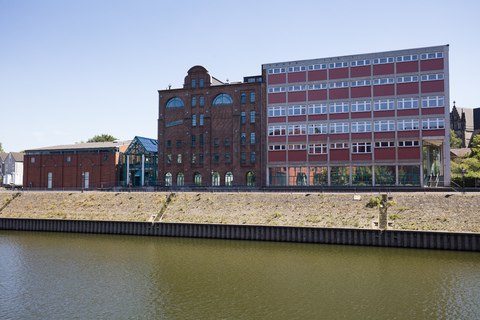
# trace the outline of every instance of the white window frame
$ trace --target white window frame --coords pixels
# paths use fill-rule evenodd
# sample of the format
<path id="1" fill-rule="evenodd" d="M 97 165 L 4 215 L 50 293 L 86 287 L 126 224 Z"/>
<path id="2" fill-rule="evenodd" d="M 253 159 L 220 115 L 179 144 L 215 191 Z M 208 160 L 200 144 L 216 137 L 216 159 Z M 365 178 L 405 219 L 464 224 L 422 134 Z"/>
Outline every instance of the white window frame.
<path id="1" fill-rule="evenodd" d="M 427 60 L 432 59 L 443 58 L 443 52 L 434 52 L 436 53 L 431 53 L 421 54 L 421 60 Z"/>
<path id="2" fill-rule="evenodd" d="M 371 60 L 369 59 L 365 59 L 367 60 L 361 60 L 351 61 L 350 65 L 353 67 L 358 66 L 364 66 L 371 65 Z"/>
<path id="3" fill-rule="evenodd" d="M 330 123 L 329 126 L 329 133 L 334 133 L 332 134 L 341 133 L 349 133 L 349 123 L 347 122 L 340 122 L 336 123 Z"/>
<path id="4" fill-rule="evenodd" d="M 305 144 L 292 144 L 288 145 L 288 150 L 305 150 L 307 149 Z"/>
<path id="5" fill-rule="evenodd" d="M 366 112 L 371 111 L 371 101 L 367 100 L 363 100 L 361 101 L 352 101 L 351 104 L 351 111 L 354 112 Z"/>
<path id="6" fill-rule="evenodd" d="M 281 151 L 286 150 L 286 145 L 284 144 L 280 145 L 269 145 L 269 151 Z"/>
<path id="7" fill-rule="evenodd" d="M 394 110 L 395 106 L 394 107 L 395 101 L 394 99 L 383 99 L 381 100 L 375 100 L 374 103 L 374 111 L 381 111 L 390 110 Z"/>
<path id="8" fill-rule="evenodd" d="M 422 129 L 425 130 L 444 129 L 445 127 L 445 119 L 443 118 L 430 118 L 426 119 L 422 119 Z"/>
<path id="9" fill-rule="evenodd" d="M 331 143 L 330 145 L 330 149 L 348 149 L 349 147 L 349 143 L 345 142 L 346 143 Z"/>
<path id="10" fill-rule="evenodd" d="M 273 68 L 268 70 L 268 74 L 274 74 L 285 73 L 286 71 L 286 69 L 284 68 Z"/>
<path id="11" fill-rule="evenodd" d="M 422 108 L 427 108 L 444 107 L 444 96 L 429 96 L 425 97 L 422 97 Z M 435 102 L 435 106 L 430 106 L 430 102 L 434 102 L 433 101 Z"/>
<path id="12" fill-rule="evenodd" d="M 327 104 L 312 104 L 308 106 L 308 113 L 309 115 L 322 114 L 327 114 Z"/>
<path id="13" fill-rule="evenodd" d="M 421 77 L 421 81 L 431 81 L 444 80 L 444 74 L 442 73 L 437 73 L 439 74 L 434 74 L 422 75 Z"/>
<path id="14" fill-rule="evenodd" d="M 403 120 L 398 120 L 397 123 L 397 130 L 400 131 L 404 131 L 419 130 L 419 120 L 417 119 L 405 119 Z"/>
<path id="15" fill-rule="evenodd" d="M 373 85 L 381 85 L 394 84 L 395 80 L 394 78 L 382 78 L 378 79 L 374 79 L 373 81 Z"/>
<path id="16" fill-rule="evenodd" d="M 272 107 L 269 107 L 268 110 L 268 117 L 279 117 L 286 116 L 286 107 L 284 106 L 276 106 Z"/>
<path id="17" fill-rule="evenodd" d="M 371 121 L 361 121 L 359 122 L 352 122 L 351 125 L 351 133 L 360 133 L 371 132 Z"/>
<path id="18" fill-rule="evenodd" d="M 308 149 L 308 153 L 311 154 L 327 154 L 328 152 L 328 145 L 326 144 L 310 144 Z"/>
<path id="19" fill-rule="evenodd" d="M 289 67 L 288 70 L 289 74 L 291 72 L 299 72 L 306 71 L 306 67 L 304 66 L 296 66 L 294 67 Z"/>
<path id="20" fill-rule="evenodd" d="M 372 147 L 371 142 L 352 142 L 351 146 L 352 146 L 351 152 L 356 154 L 361 153 L 371 153 L 372 151 Z"/>
<path id="21" fill-rule="evenodd" d="M 306 115 L 307 110 L 305 105 L 291 105 L 293 106 L 288 106 L 288 116 L 293 116 Z"/>
<path id="22" fill-rule="evenodd" d="M 406 76 L 404 77 L 398 77 L 397 79 L 397 83 L 405 83 L 418 82 L 418 76 Z"/>
<path id="23" fill-rule="evenodd" d="M 289 136 L 294 135 L 305 135 L 306 133 L 306 124 L 296 124 L 294 125 L 289 125 L 288 128 L 288 134 Z"/>
<path id="24" fill-rule="evenodd" d="M 349 103 L 347 102 L 337 102 L 333 103 L 330 103 L 329 106 L 329 112 L 330 114 L 337 113 L 348 113 L 349 111 Z"/>
<path id="25" fill-rule="evenodd" d="M 418 147 L 420 145 L 419 142 L 420 141 L 398 141 L 398 146 L 401 147 Z"/>
<path id="26" fill-rule="evenodd" d="M 350 83 L 351 87 L 368 86 L 372 85 L 371 84 L 371 80 L 356 80 L 358 81 L 353 81 Z"/>
<path id="27" fill-rule="evenodd" d="M 406 109 L 418 109 L 418 98 L 413 98 L 413 97 L 411 98 L 405 98 L 397 99 L 397 109 L 401 110 Z"/>
<path id="28" fill-rule="evenodd" d="M 395 120 L 381 120 L 377 121 L 374 121 L 374 132 L 390 132 L 395 131 Z"/>
<path id="29" fill-rule="evenodd" d="M 268 89 L 268 93 L 281 93 L 286 92 L 286 87 L 272 87 Z"/>
<path id="30" fill-rule="evenodd" d="M 310 85 L 308 86 L 308 90 L 316 90 L 327 89 L 327 84 L 325 83 L 321 83 L 323 84 L 316 84 Z"/>
<path id="31" fill-rule="evenodd" d="M 281 125 L 279 126 L 269 126 L 268 129 L 268 135 L 271 136 L 285 136 L 286 134 L 286 127 L 285 125 Z"/>
<path id="32" fill-rule="evenodd" d="M 380 142 L 375 142 L 375 148 L 384 148 L 395 147 L 395 142 L 393 141 L 378 141 Z"/>
<path id="33" fill-rule="evenodd" d="M 346 62 L 339 62 L 333 63 L 329 63 L 329 69 L 341 68 L 345 68 L 348 67 L 348 62 L 344 61 Z"/>
<path id="34" fill-rule="evenodd" d="M 418 55 L 406 55 L 404 56 L 400 56 L 396 57 L 396 62 L 405 62 L 414 61 L 418 61 Z"/>
<path id="35" fill-rule="evenodd" d="M 315 64 L 313 65 L 309 65 L 308 68 L 309 71 L 316 70 L 322 70 L 327 69 L 327 64 Z"/>
<path id="36" fill-rule="evenodd" d="M 383 64 L 394 63 L 394 58 L 392 57 L 386 57 L 382 58 L 377 58 L 373 59 L 373 64 L 375 65 L 379 64 Z"/>
<path id="37" fill-rule="evenodd" d="M 329 87 L 330 89 L 337 88 L 342 88 L 349 87 L 349 83 L 347 82 L 335 82 L 333 83 L 329 83 Z"/>
<path id="38" fill-rule="evenodd" d="M 315 123 L 313 124 L 309 124 L 308 133 L 309 135 L 322 134 L 326 134 L 328 133 L 327 128 L 327 124 L 325 123 Z"/>
<path id="39" fill-rule="evenodd" d="M 304 91 L 306 90 L 306 86 L 304 85 L 300 85 L 296 86 L 289 86 L 288 88 L 288 92 Z"/>

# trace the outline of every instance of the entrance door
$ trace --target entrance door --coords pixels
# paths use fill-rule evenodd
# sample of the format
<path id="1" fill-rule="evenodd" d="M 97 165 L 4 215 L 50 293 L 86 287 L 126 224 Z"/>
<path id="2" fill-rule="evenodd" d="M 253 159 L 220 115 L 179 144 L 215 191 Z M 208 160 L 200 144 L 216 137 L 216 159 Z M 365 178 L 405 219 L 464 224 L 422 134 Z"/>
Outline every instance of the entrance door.
<path id="1" fill-rule="evenodd" d="M 423 149 L 424 163 L 424 186 L 436 187 L 443 183 L 443 178 L 441 152 L 441 148 L 437 146 L 433 145 L 424 145 Z"/>

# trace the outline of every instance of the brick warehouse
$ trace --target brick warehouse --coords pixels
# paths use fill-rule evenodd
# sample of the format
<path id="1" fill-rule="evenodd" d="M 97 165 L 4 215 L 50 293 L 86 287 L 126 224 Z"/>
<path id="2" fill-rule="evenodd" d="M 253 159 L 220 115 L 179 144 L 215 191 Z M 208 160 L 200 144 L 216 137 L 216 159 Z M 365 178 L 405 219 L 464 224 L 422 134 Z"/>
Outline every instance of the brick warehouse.
<path id="1" fill-rule="evenodd" d="M 442 46 L 317 59 L 266 64 L 262 66 L 263 77 L 266 81 L 265 91 L 268 114 L 266 128 L 268 132 L 265 146 L 267 150 L 267 186 L 389 186 L 429 186 L 450 185 L 449 142 L 449 92 L 448 45 Z"/>
<path id="2" fill-rule="evenodd" d="M 188 72 L 182 88 L 175 89 L 159 90 L 158 140 L 159 144 L 158 159 L 158 174 L 161 185 L 170 186 L 256 186 L 265 185 L 262 172 L 262 141 L 265 141 L 265 130 L 263 126 L 265 110 L 262 106 L 262 76 L 245 77 L 243 82 L 224 83 L 211 76 L 203 66 L 194 66 Z"/>
<path id="3" fill-rule="evenodd" d="M 83 188 L 88 189 L 109 188 L 119 185 L 119 174 L 118 169 L 119 153 L 125 151 L 131 141 L 117 141 L 115 142 L 81 143 L 72 145 L 57 146 L 26 150 L 24 158 L 24 189 L 38 189 L 36 188 L 57 189 L 63 188 L 72 189 L 78 189 Z"/>

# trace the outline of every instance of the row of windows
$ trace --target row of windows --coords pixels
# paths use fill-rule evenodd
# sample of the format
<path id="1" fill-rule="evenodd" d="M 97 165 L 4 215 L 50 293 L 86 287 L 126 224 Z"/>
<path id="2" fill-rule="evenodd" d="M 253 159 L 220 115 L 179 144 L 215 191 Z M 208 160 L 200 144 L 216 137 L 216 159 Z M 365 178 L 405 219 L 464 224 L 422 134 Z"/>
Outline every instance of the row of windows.
<path id="1" fill-rule="evenodd" d="M 196 147 L 197 145 L 197 136 L 195 135 L 191 135 L 190 137 L 191 147 Z M 253 132 L 251 133 L 250 134 L 250 145 L 255 145 L 256 141 L 256 136 L 254 132 Z M 246 133 L 241 133 L 240 136 L 240 144 L 242 145 L 246 145 Z M 205 135 L 201 134 L 198 137 L 198 146 L 204 146 L 204 136 Z M 182 139 L 181 141 L 180 139 L 176 141 L 176 147 L 181 149 L 182 145 Z M 225 146 L 230 146 L 231 144 L 231 139 L 229 138 L 225 138 Z M 214 146 L 219 146 L 220 142 L 219 138 L 214 138 Z M 172 142 L 171 140 L 167 140 L 167 148 L 171 148 L 172 146 Z"/>
<path id="2" fill-rule="evenodd" d="M 355 133 L 372 132 L 372 121 L 361 121 L 357 122 L 343 122 L 329 123 L 327 132 L 327 123 L 316 123 L 308 125 L 308 134 L 312 135 L 316 134 L 339 133 Z M 307 134 L 307 124 L 296 124 L 294 125 L 287 125 L 268 126 L 268 136 L 299 135 L 303 135 Z M 420 130 L 419 119 L 407 119 L 405 120 L 397 120 L 396 122 L 398 131 Z M 422 130 L 437 129 L 443 129 L 445 126 L 445 122 L 443 118 L 431 118 L 427 119 L 422 119 Z M 382 132 L 395 131 L 395 120 L 381 120 L 373 122 L 373 126 L 374 132 Z"/>
<path id="3" fill-rule="evenodd" d="M 252 172 L 247 172 L 246 178 L 247 186 L 255 186 L 255 174 Z M 227 172 L 224 177 L 225 186 L 232 186 L 234 177 L 232 172 Z M 212 180 L 212 186 L 220 186 L 220 174 L 217 172 L 212 172 L 211 176 Z M 194 185 L 198 186 L 202 186 L 202 175 L 198 172 L 194 173 L 193 181 Z M 181 172 L 176 175 L 176 186 L 184 186 L 185 183 L 184 178 L 184 173 Z M 172 175 L 169 171 L 165 175 L 165 186 L 172 186 L 173 182 L 172 179 Z"/>
<path id="4" fill-rule="evenodd" d="M 307 115 L 307 109 L 309 115 L 323 114 L 327 114 L 327 110 L 331 113 L 344 113 L 349 112 L 349 102 L 336 102 L 328 104 L 328 109 L 326 104 L 297 105 L 268 107 L 268 117 L 277 117 L 286 116 L 287 110 L 289 116 Z M 430 96 L 428 97 L 422 97 L 422 108 L 444 107 L 444 96 Z M 419 98 L 412 97 L 397 99 L 397 109 L 417 109 L 419 106 Z M 374 100 L 373 103 L 374 111 L 394 110 L 395 104 L 395 99 Z M 372 110 L 372 101 L 368 100 L 351 102 L 351 112 L 363 112 Z"/>
<path id="5" fill-rule="evenodd" d="M 374 64 L 374 65 L 379 64 L 393 63 L 395 59 L 392 57 L 386 57 L 380 58 L 362 60 L 350 61 L 350 66 L 354 67 L 357 66 L 364 66 Z M 420 57 L 421 60 L 443 58 L 443 52 L 438 52 L 434 53 L 421 54 Z M 395 61 L 399 62 L 418 61 L 418 55 L 406 55 L 402 56 L 397 56 Z M 328 66 L 329 69 L 342 68 L 348 67 L 348 62 L 344 61 L 344 62 L 329 63 Z M 327 63 L 323 64 L 319 64 L 309 65 L 308 68 L 309 71 L 316 70 L 320 70 L 327 69 Z M 285 73 L 287 69 L 285 68 L 273 68 L 268 70 L 268 74 L 272 74 Z M 306 70 L 306 66 L 298 66 L 294 67 L 289 67 L 287 72 L 297 72 Z"/>
<path id="6" fill-rule="evenodd" d="M 194 154 L 193 152 L 190 156 L 190 164 L 204 164 L 204 153 Z M 225 153 L 224 158 L 225 164 L 230 164 L 232 160 L 231 153 Z M 213 153 L 213 163 L 220 163 L 220 153 Z M 240 163 L 246 163 L 246 157 L 247 153 L 241 151 L 240 156 Z M 182 159 L 183 155 L 180 153 L 176 155 L 176 164 L 182 164 Z M 172 154 L 166 154 L 166 163 L 171 166 L 172 163 Z M 250 152 L 250 163 L 255 163 L 255 152 Z"/>
<path id="7" fill-rule="evenodd" d="M 318 144 L 308 144 L 308 154 L 327 154 L 328 150 L 341 149 L 349 149 L 349 143 L 334 143 L 329 145 L 325 143 Z M 352 153 L 372 153 L 372 142 L 354 142 L 350 144 L 350 148 Z M 419 147 L 419 141 L 398 141 L 398 147 Z M 382 142 L 375 142 L 374 144 L 375 148 L 395 147 L 395 143 L 392 141 L 384 141 Z M 296 144 L 294 145 L 289 145 L 288 148 L 290 150 L 307 150 L 307 144 Z M 284 145 L 269 145 L 269 151 L 281 151 L 286 149 Z"/>
<path id="8" fill-rule="evenodd" d="M 202 88 L 204 87 L 204 79 L 199 79 L 199 86 L 197 87 Z M 192 79 L 191 82 L 191 88 L 196 88 L 196 79 Z"/>
<path id="9" fill-rule="evenodd" d="M 191 126 L 197 126 L 197 116 L 196 114 L 192 114 L 191 117 Z M 198 124 L 199 126 L 203 126 L 204 124 L 204 114 L 200 114 L 199 116 L 198 114 Z M 246 122 L 246 112 L 241 112 L 240 117 L 241 124 L 245 124 Z M 255 111 L 251 111 L 250 114 L 250 123 L 255 123 L 256 113 Z"/>
<path id="10" fill-rule="evenodd" d="M 233 100 L 230 95 L 226 94 L 218 94 L 214 99 L 211 106 L 228 105 L 233 104 Z M 177 97 L 170 99 L 167 103 L 165 108 L 168 109 L 182 108 L 185 106 L 183 102 L 180 98 Z M 192 97 L 191 100 L 191 106 L 196 108 L 197 104 L 197 98 L 198 98 L 198 103 L 200 107 L 204 106 L 204 95 L 199 97 Z M 242 104 L 246 103 L 246 93 L 241 93 L 240 97 L 240 101 Z M 255 92 L 250 92 L 250 102 L 253 103 L 255 102 Z"/>

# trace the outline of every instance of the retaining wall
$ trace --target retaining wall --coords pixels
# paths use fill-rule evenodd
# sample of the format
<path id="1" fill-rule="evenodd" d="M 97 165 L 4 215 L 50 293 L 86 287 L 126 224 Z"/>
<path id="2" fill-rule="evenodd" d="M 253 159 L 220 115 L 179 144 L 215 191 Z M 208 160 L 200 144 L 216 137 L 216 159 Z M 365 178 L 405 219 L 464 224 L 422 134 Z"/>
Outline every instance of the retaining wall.
<path id="1" fill-rule="evenodd" d="M 456 250 L 461 251 L 480 251 L 480 233 L 429 232 L 425 231 L 362 229 L 327 228 L 251 225 L 199 224 L 153 222 L 110 221 L 38 219 L 0 218 L 0 230 L 37 231 L 108 234 L 156 236 L 185 237 L 242 240 L 293 242 L 329 244 L 335 244 L 428 249 Z"/>

